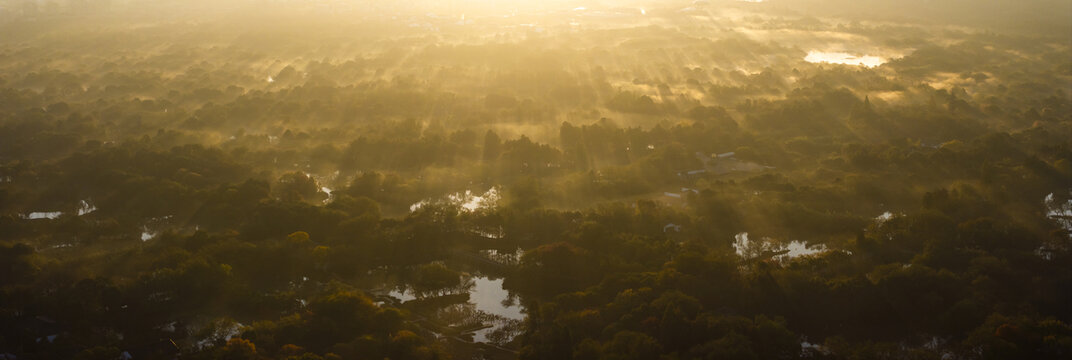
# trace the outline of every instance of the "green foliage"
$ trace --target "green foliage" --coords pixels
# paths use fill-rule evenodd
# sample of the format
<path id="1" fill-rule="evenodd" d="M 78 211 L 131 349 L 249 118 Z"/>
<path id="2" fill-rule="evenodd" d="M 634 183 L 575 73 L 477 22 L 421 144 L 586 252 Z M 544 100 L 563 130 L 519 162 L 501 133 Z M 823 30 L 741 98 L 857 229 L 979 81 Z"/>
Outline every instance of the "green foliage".
<path id="1" fill-rule="evenodd" d="M 189 2 L 161 12 L 156 3 L 95 1 L 5 2 L 0 7 L 0 242 L 0 352 L 33 359 L 189 358 L 194 359 L 386 359 L 504 358 L 541 359 L 1062 359 L 1072 357 L 1072 243 L 1068 218 L 1072 164 L 1068 4 L 1058 1 L 823 1 L 764 4 L 651 3 L 647 10 L 581 8 L 513 25 L 526 14 L 495 15 L 494 5 L 458 20 L 455 6 L 428 3 L 358 5 L 359 16 L 328 16 L 290 2 L 260 2 L 240 19 L 199 11 L 209 3 Z M 875 68 L 804 61 L 814 49 L 875 50 L 889 62 Z M 524 309 L 524 321 L 482 313 L 473 303 L 494 292 L 475 288 L 502 279 L 507 300 Z M 819 5 L 840 10 L 812 17 Z M 419 301 L 396 300 L 400 288 Z"/>

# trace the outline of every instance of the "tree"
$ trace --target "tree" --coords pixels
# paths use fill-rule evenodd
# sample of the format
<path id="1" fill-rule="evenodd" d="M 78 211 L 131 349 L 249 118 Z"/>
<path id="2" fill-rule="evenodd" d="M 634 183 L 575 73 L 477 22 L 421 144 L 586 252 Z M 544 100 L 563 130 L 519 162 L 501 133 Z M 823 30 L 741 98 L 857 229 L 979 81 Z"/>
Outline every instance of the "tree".
<path id="1" fill-rule="evenodd" d="M 326 197 L 315 179 L 305 173 L 299 172 L 292 172 L 284 174 L 280 177 L 274 190 L 278 197 L 284 201 L 290 202 L 307 201 L 319 201 Z"/>
<path id="2" fill-rule="evenodd" d="M 0 273 L 0 285 L 5 285 L 18 283 L 29 282 L 32 276 L 36 274 L 40 269 L 35 260 L 34 251 L 30 246 L 22 243 L 18 243 L 11 245 L 0 245 L 0 265 L 8 269 Z"/>
<path id="3" fill-rule="evenodd" d="M 325 349 L 330 345 L 346 341 L 367 333 L 378 325 L 372 322 L 374 315 L 379 311 L 368 297 L 354 292 L 341 291 L 329 295 L 318 297 L 309 302 L 308 308 L 311 313 L 307 318 L 309 332 L 305 344 L 308 344 L 310 349 Z"/>
<path id="4" fill-rule="evenodd" d="M 484 138 L 483 155 L 482 159 L 487 164 L 493 164 L 498 158 L 502 150 L 501 151 L 502 142 L 498 135 L 492 130 L 488 130 L 485 134 Z"/>
<path id="5" fill-rule="evenodd" d="M 236 337 L 229 340 L 226 345 L 219 350 L 217 358 L 225 360 L 256 360 L 261 358 L 257 353 L 255 345 L 248 340 Z"/>
<path id="6" fill-rule="evenodd" d="M 432 263 L 419 266 L 416 273 L 416 278 L 414 283 L 414 287 L 417 293 L 423 295 L 431 294 L 434 295 L 439 295 L 452 289 L 458 288 L 461 284 L 461 274 L 439 263 Z"/>
<path id="7" fill-rule="evenodd" d="M 612 340 L 605 347 L 602 359 L 611 360 L 657 360 L 662 353 L 662 346 L 654 338 L 642 333 L 630 331 L 622 331 L 615 334 Z"/>

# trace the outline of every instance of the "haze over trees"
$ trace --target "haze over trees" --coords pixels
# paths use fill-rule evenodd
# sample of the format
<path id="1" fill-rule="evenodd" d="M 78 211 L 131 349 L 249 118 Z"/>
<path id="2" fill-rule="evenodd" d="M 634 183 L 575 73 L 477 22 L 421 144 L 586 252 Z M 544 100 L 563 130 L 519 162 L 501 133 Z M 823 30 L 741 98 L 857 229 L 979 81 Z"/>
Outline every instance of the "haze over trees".
<path id="1" fill-rule="evenodd" d="M 839 0 L 697 1 L 337 1 L 0 0 L 0 358 L 35 359 L 886 359 L 1063 359 L 1072 357 L 1072 19 L 1068 1 L 843 1 Z"/>

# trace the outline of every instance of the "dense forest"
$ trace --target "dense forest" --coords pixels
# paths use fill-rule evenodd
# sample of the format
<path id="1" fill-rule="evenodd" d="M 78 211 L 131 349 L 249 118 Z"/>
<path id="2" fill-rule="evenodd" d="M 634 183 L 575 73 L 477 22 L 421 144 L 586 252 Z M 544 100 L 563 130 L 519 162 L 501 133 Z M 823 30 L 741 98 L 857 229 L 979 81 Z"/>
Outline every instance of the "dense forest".
<path id="1" fill-rule="evenodd" d="M 0 359 L 659 359 L 1068 359 L 1072 353 L 1072 6 L 1068 1 L 892 1 L 795 0 L 745 1 L 348 1 L 0 0 Z"/>

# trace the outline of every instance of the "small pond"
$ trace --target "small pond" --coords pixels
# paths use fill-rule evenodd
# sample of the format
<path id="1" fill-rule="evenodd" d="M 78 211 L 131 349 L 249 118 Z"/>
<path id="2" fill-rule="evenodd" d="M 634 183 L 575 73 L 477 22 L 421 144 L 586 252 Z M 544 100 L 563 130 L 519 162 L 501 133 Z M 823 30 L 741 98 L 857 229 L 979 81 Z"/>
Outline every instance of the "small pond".
<path id="1" fill-rule="evenodd" d="M 776 253 L 786 251 L 786 253 L 771 257 L 777 260 L 788 260 L 804 256 L 819 254 L 829 250 L 824 244 L 810 245 L 804 241 L 794 240 L 787 243 L 780 243 L 768 238 L 764 238 L 759 240 L 750 240 L 748 232 L 743 232 L 735 235 L 735 241 L 733 245 L 738 256 L 747 259 L 755 258 L 765 253 Z"/>
<path id="2" fill-rule="evenodd" d="M 871 67 L 875 67 L 884 64 L 887 60 L 877 56 L 865 55 L 857 55 L 841 52 L 809 51 L 804 60 L 813 63 L 826 63 L 858 66 Z"/>

